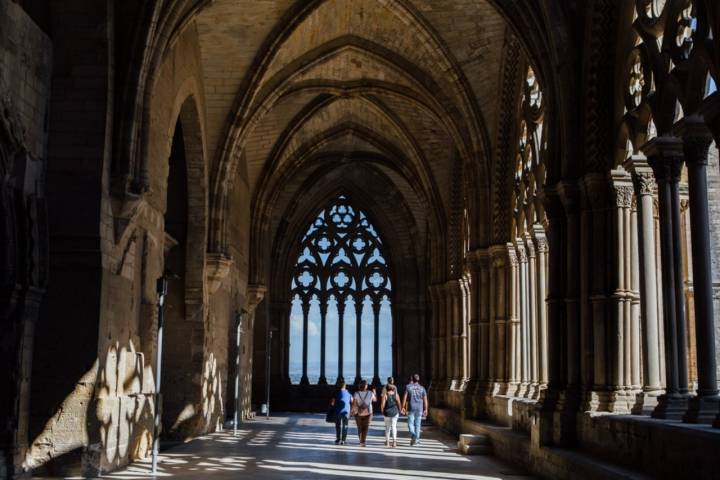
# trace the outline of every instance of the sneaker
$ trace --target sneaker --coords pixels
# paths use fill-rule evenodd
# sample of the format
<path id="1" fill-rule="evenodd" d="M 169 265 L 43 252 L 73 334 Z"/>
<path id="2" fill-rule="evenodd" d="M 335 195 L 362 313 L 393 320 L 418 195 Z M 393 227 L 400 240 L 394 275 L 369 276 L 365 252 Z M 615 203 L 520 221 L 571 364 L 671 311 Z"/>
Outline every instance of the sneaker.
<path id="1" fill-rule="evenodd" d="M 386 440 L 385 443 L 385 447 L 389 447 L 390 445 L 390 444 L 389 440 Z"/>
<path id="2" fill-rule="evenodd" d="M 340 442 L 340 445 L 345 445 L 346 444 L 346 440 L 345 442 L 344 440 Z"/>
<path id="3" fill-rule="evenodd" d="M 334 443 L 336 444 L 334 445 L 340 445 L 341 443 L 341 441 L 340 440 L 336 440 Z"/>
<path id="4" fill-rule="evenodd" d="M 361 448 L 362 447 L 366 447 L 366 444 L 364 443 L 360 443 Z"/>
<path id="5" fill-rule="evenodd" d="M 418 446 L 422 445 L 421 444 L 420 440 L 418 439 L 415 440 L 415 445 Z"/>
<path id="6" fill-rule="evenodd" d="M 416 441 L 415 438 L 412 438 L 410 444 L 410 446 L 412 446 L 416 445 Z"/>
<path id="7" fill-rule="evenodd" d="M 392 444 L 392 448 L 396 448 L 397 446 L 397 440 L 393 440 Z"/>

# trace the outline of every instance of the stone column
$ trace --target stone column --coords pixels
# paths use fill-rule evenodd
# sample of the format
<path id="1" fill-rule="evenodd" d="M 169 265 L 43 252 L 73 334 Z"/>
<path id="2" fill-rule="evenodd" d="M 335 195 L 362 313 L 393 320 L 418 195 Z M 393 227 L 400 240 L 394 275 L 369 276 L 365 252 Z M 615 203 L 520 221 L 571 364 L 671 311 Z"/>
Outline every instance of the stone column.
<path id="1" fill-rule="evenodd" d="M 563 439 L 557 443 L 565 443 L 565 439 L 570 440 L 574 434 L 574 419 L 580 397 L 580 324 L 581 320 L 580 309 L 580 295 L 581 273 L 578 267 L 581 263 L 581 253 L 584 248 L 581 244 L 580 201 L 579 189 L 575 183 L 560 183 L 560 198 L 565 210 L 566 220 L 564 252 L 566 256 L 565 265 L 565 317 L 564 328 L 566 344 L 566 354 L 564 360 L 564 379 L 565 387 L 558 410 L 561 414 L 563 419 L 563 426 L 558 433 L 559 437 Z"/>
<path id="2" fill-rule="evenodd" d="M 494 383 L 493 393 L 503 394 L 507 392 L 508 373 L 507 336 L 507 284 L 506 265 L 507 251 L 505 245 L 497 245 L 490 248 L 492 260 L 490 297 L 492 309 L 491 315 L 492 331 L 490 338 L 491 364 L 492 379 Z"/>
<path id="3" fill-rule="evenodd" d="M 492 377 L 490 365 L 491 365 L 492 353 L 490 340 L 491 334 L 490 317 L 491 319 L 490 306 L 491 301 L 490 290 L 491 279 L 490 270 L 490 259 L 487 251 L 479 251 L 476 258 L 479 269 L 476 291 L 478 294 L 477 300 L 478 330 L 478 336 L 477 345 L 475 349 L 477 358 L 477 375 L 480 386 L 483 390 L 488 389 L 488 384 Z"/>
<path id="4" fill-rule="evenodd" d="M 548 379 L 548 336 L 547 313 L 547 287 L 548 283 L 547 271 L 548 243 L 544 228 L 540 225 L 536 224 L 533 228 L 533 236 L 537 249 L 537 299 L 537 308 L 538 354 L 538 374 L 539 390 L 546 388 Z"/>
<path id="5" fill-rule="evenodd" d="M 373 375 L 372 384 L 376 386 L 381 386 L 381 380 L 379 376 L 379 323 L 380 309 L 381 307 L 379 299 L 375 299 L 372 305 L 374 324 L 373 340 L 374 344 L 373 371 Z"/>
<path id="6" fill-rule="evenodd" d="M 345 298 L 339 297 L 337 299 L 338 323 L 338 375 L 336 383 L 339 384 L 344 381 L 343 358 L 344 360 L 344 322 Z"/>
<path id="7" fill-rule="evenodd" d="M 584 211 L 583 241 L 588 247 L 588 254 L 584 255 L 583 263 L 584 267 L 583 284 L 587 290 L 582 293 L 586 296 L 586 310 L 589 318 L 583 321 L 584 330 L 585 351 L 583 363 L 585 367 L 584 380 L 591 383 L 585 385 L 584 409 L 590 411 L 606 411 L 609 403 L 609 394 L 608 390 L 610 365 L 609 352 L 607 347 L 609 331 L 608 294 L 608 277 L 612 266 L 608 264 L 612 259 L 608 254 L 607 238 L 612 238 L 612 232 L 608 217 L 612 211 L 609 206 L 615 202 L 609 199 L 610 189 L 606 175 L 594 174 L 585 176 L 584 183 L 585 199 L 590 212 Z M 607 232 L 605 237 L 597 238 L 596 232 Z"/>
<path id="8" fill-rule="evenodd" d="M 361 363 L 362 359 L 361 346 L 362 324 L 362 319 L 363 301 L 362 297 L 358 296 L 355 299 L 356 329 L 356 370 L 354 383 L 357 385 L 362 381 L 361 370 Z"/>
<path id="9" fill-rule="evenodd" d="M 636 398 L 642 387 L 641 346 L 641 339 L 640 318 L 641 314 L 640 299 L 640 269 L 639 250 L 638 227 L 638 206 L 637 197 L 635 194 L 631 207 L 630 232 L 631 265 L 630 270 L 630 290 L 629 294 L 630 300 L 631 322 L 631 341 L 630 358 L 632 367 L 630 381 L 631 383 L 632 393 Z"/>
<path id="10" fill-rule="evenodd" d="M 508 382 L 507 395 L 516 395 L 519 389 L 520 377 L 519 327 L 518 296 L 518 261 L 514 244 L 508 242 L 507 246 L 508 268 L 508 276 L 506 302 L 508 306 L 507 356 Z"/>
<path id="11" fill-rule="evenodd" d="M 708 155 L 712 137 L 701 118 L 688 117 L 684 119 L 683 148 L 688 169 L 688 178 L 690 209 L 690 219 L 695 312 L 698 383 L 697 395 L 690 400 L 689 408 L 683 420 L 692 423 L 711 423 L 717 415 L 720 419 L 717 377 L 717 366 L 715 354 L 715 338 L 709 221 L 707 178 Z"/>
<path id="12" fill-rule="evenodd" d="M 613 289 L 611 301 L 611 311 L 610 350 L 612 354 L 610 365 L 610 398 L 608 409 L 613 412 L 628 413 L 635 399 L 630 397 L 629 390 L 632 364 L 631 359 L 631 303 L 629 298 L 632 262 L 631 255 L 631 206 L 634 193 L 630 175 L 622 169 L 611 170 L 612 189 L 614 193 L 613 219 L 614 253 L 615 263 L 613 267 Z"/>
<path id="13" fill-rule="evenodd" d="M 653 210 L 653 200 L 656 187 L 653 173 L 644 156 L 633 156 L 626 164 L 626 168 L 632 173 L 639 215 L 638 227 L 640 272 L 640 293 L 642 322 L 643 392 L 638 397 L 633 413 L 641 413 L 650 414 L 657 404 L 657 399 L 662 393 L 660 362 L 660 345 L 661 341 L 659 329 L 657 283 L 658 285 L 655 242 L 655 230 Z"/>
<path id="14" fill-rule="evenodd" d="M 661 236 L 661 248 L 664 325 L 665 329 L 666 381 L 666 393 L 658 398 L 658 404 L 651 415 L 656 418 L 680 419 L 686 411 L 688 399 L 687 370 L 687 345 L 685 321 L 684 297 L 682 281 L 682 263 L 680 244 L 680 211 L 678 186 L 682 164 L 682 146 L 677 139 L 669 137 L 656 137 L 643 147 L 658 184 Z"/>
<path id="15" fill-rule="evenodd" d="M 439 357 L 438 328 L 438 310 L 436 288 L 435 284 L 428 287 L 428 296 L 430 307 L 430 329 L 431 351 L 431 358 L 430 362 L 431 382 L 429 388 L 433 393 L 437 388 L 440 375 L 438 355 Z"/>
<path id="16" fill-rule="evenodd" d="M 529 355 L 530 349 L 529 334 L 528 301 L 528 258 L 526 249 L 523 238 L 517 238 L 515 242 L 515 247 L 518 259 L 518 273 L 517 304 L 519 321 L 520 337 L 518 344 L 519 355 L 520 388 L 518 392 L 518 396 L 525 397 L 528 393 L 530 381 L 529 380 Z"/>
<path id="17" fill-rule="evenodd" d="M 562 361 L 563 353 L 562 348 L 563 322 L 565 314 L 564 301 L 565 266 L 564 246 L 565 240 L 565 212 L 556 189 L 552 187 L 546 187 L 540 193 L 547 217 L 547 226 L 546 233 L 548 246 L 547 251 L 548 266 L 547 271 L 548 288 L 547 301 L 547 388 L 541 391 L 536 413 L 537 422 L 533 422 L 531 433 L 531 441 L 533 446 L 540 446 L 554 443 L 556 429 L 554 416 L 563 384 L 562 371 Z"/>
<path id="18" fill-rule="evenodd" d="M 328 305 L 328 298 L 323 295 L 319 299 L 319 300 L 321 331 L 320 348 L 320 374 L 318 382 L 319 385 L 327 385 L 326 372 L 326 320 Z"/>
<path id="19" fill-rule="evenodd" d="M 529 341 L 529 375 L 530 387 L 528 393 L 528 398 L 537 398 L 539 382 L 539 353 L 537 311 L 538 304 L 537 263 L 537 251 L 533 236 L 529 233 L 525 234 L 525 242 L 528 258 L 527 284 L 528 294 L 528 319 Z"/>
<path id="20" fill-rule="evenodd" d="M 302 374 L 300 382 L 301 385 L 308 385 L 309 381 L 307 373 L 308 353 L 308 325 L 309 321 L 310 299 L 302 299 L 302 303 L 303 327 L 302 357 Z"/>

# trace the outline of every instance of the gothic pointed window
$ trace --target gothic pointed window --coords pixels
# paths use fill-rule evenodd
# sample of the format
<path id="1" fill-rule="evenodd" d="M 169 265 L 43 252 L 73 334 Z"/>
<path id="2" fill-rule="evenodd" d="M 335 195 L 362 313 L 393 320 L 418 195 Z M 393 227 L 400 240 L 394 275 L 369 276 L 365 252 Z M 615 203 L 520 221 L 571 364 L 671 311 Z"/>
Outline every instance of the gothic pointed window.
<path id="1" fill-rule="evenodd" d="M 293 384 L 315 384 L 336 383 L 343 379 L 349 383 L 363 379 L 375 382 L 392 374 L 392 328 L 391 297 L 392 287 L 388 265 L 384 255 L 384 245 L 377 231 L 364 212 L 354 207 L 346 195 L 340 195 L 316 216 L 301 239 L 291 281 L 291 307 L 289 337 L 289 377 Z"/>

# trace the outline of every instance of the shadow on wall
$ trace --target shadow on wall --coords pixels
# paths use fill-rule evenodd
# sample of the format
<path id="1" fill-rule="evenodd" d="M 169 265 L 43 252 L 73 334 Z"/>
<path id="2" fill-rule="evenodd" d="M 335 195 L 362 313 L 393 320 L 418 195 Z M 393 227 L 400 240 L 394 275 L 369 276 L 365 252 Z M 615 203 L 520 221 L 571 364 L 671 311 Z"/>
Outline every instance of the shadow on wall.
<path id="1" fill-rule="evenodd" d="M 73 391 L 68 395 L 31 444 L 22 467 L 41 475 L 99 475 L 147 456 L 151 453 L 155 408 L 154 393 L 155 380 L 151 366 L 145 364 L 145 354 L 136 350 L 132 341 L 126 347 L 117 343 L 109 348 L 104 358 L 96 360 L 92 368 L 78 380 Z M 221 373 L 214 355 L 210 354 L 204 363 L 202 375 L 202 389 L 198 393 L 199 403 L 187 404 L 174 423 L 191 436 L 220 430 L 223 414 Z"/>

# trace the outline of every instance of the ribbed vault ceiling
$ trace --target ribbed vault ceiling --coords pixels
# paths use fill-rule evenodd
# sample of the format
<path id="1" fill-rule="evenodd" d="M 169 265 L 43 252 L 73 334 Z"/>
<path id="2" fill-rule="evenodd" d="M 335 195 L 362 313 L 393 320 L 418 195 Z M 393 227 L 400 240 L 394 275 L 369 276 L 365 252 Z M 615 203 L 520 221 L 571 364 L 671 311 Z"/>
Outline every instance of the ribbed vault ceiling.
<path id="1" fill-rule="evenodd" d="M 454 167 L 459 163 L 471 165 L 479 182 L 487 182 L 498 114 L 498 103 L 503 46 L 507 31 L 504 18 L 485 0 L 329 0 L 322 1 L 260 0 L 214 0 L 201 11 L 196 21 L 203 67 L 209 154 L 222 176 L 240 170 L 247 180 L 253 203 L 253 214 L 266 218 L 268 242 L 279 242 L 290 230 L 288 223 L 299 203 L 314 211 L 324 192 L 343 187 L 385 193 L 401 204 L 416 238 L 404 238 L 409 244 L 398 249 L 405 254 L 421 254 L 426 230 L 444 231 L 452 208 Z M 392 208 L 383 198 L 375 198 L 379 208 Z M 386 189 L 368 188 L 368 182 L 380 182 Z"/>

